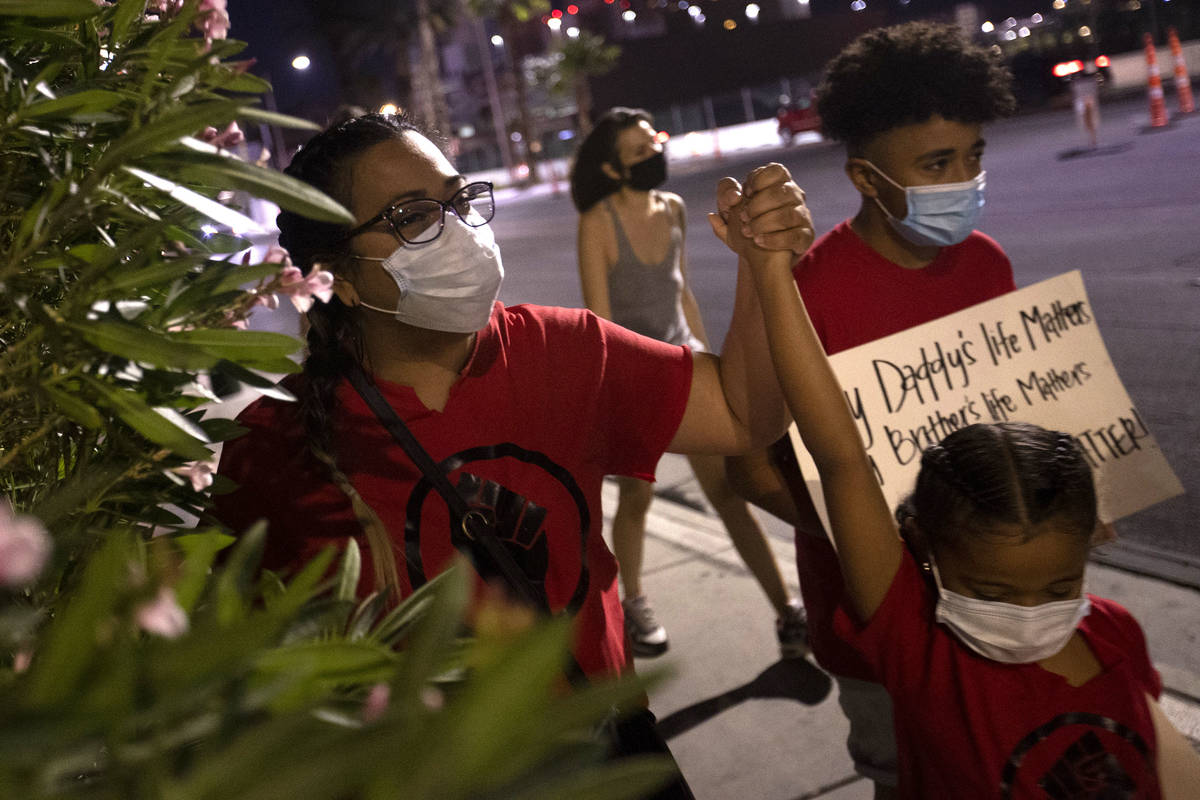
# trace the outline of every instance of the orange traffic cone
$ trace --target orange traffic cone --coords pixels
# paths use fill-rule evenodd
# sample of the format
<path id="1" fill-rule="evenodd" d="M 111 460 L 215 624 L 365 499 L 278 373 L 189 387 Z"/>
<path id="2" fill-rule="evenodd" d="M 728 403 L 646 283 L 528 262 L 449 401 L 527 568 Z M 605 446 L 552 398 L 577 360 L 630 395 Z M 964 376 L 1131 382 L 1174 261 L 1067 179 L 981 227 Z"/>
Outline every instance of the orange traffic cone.
<path id="1" fill-rule="evenodd" d="M 1158 65 L 1156 51 L 1151 33 L 1144 33 L 1145 52 L 1148 68 L 1148 89 L 1150 108 L 1150 120 L 1149 127 L 1154 128 L 1168 126 L 1168 119 Z"/>
<path id="2" fill-rule="evenodd" d="M 1178 105 L 1180 113 L 1191 113 L 1195 111 L 1193 95 L 1187 67 L 1175 27 L 1169 27 L 1168 32 L 1168 39 L 1174 63 L 1174 80 Z"/>

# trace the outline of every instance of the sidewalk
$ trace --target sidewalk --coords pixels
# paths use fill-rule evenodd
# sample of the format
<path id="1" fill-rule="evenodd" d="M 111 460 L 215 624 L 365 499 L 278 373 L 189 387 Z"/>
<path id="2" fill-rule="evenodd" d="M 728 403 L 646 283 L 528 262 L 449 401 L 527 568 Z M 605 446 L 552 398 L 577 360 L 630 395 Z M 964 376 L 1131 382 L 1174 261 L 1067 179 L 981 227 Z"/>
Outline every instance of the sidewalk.
<path id="1" fill-rule="evenodd" d="M 674 675 L 651 694 L 651 706 L 698 800 L 722 800 L 739 797 L 767 800 L 870 800 L 872 785 L 856 776 L 844 746 L 847 726 L 836 701 L 836 689 L 826 675 L 807 661 L 779 662 L 773 614 L 763 594 L 741 562 L 717 517 L 704 507 L 702 495 L 684 457 L 667 454 L 658 466 L 657 497 L 648 516 L 643 583 L 661 621 L 671 636 L 671 649 L 659 659 L 638 661 L 641 671 L 665 666 Z M 1196 743 L 1200 741 L 1200 593 L 1092 563 L 1089 568 L 1088 590 L 1126 605 L 1145 629 L 1152 656 L 1164 679 L 1163 707 L 1175 724 Z M 768 515 L 758 513 L 788 586 L 798 594 L 791 529 Z M 604 491 L 605 520 L 610 522 L 617 495 L 615 483 L 607 482 Z"/>

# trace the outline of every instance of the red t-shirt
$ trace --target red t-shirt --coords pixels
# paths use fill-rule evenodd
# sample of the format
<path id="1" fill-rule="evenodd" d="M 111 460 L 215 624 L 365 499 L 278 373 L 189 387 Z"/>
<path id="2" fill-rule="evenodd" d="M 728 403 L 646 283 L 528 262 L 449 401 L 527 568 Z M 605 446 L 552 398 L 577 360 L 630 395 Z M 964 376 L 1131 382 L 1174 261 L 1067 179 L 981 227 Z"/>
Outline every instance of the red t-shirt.
<path id="1" fill-rule="evenodd" d="M 1011 264 L 995 240 L 976 230 L 961 243 L 943 248 L 931 263 L 920 269 L 907 269 L 881 256 L 856 234 L 846 220 L 818 239 L 792 270 L 810 318 L 827 354 L 831 355 L 967 308 L 1015 289 Z"/>
<path id="2" fill-rule="evenodd" d="M 547 598 L 552 611 L 572 614 L 576 625 L 576 657 L 586 673 L 620 673 L 626 663 L 622 614 L 616 585 L 617 563 L 602 538 L 601 487 L 604 474 L 621 474 L 652 480 L 656 464 L 679 426 L 691 387 L 690 351 L 633 334 L 586 311 L 521 305 L 505 309 L 498 302 L 442 412 L 426 408 L 410 387 L 379 380 L 379 390 L 471 505 L 491 508 L 514 556 Z M 226 444 L 219 471 L 240 485 L 237 491 L 216 498 L 217 517 L 237 531 L 264 517 L 270 524 L 264 566 L 281 570 L 302 564 L 326 546 L 355 537 L 364 551 L 361 593 L 373 587 L 367 544 L 347 499 L 306 447 L 297 404 L 261 397 L 237 418 L 250 432 Z M 345 380 L 338 389 L 332 424 L 336 461 L 361 496 L 381 518 L 395 544 L 403 596 L 446 567 L 454 555 L 446 505 Z"/>
<path id="3" fill-rule="evenodd" d="M 942 248 L 936 258 L 922 269 L 906 269 L 881 256 L 853 231 L 847 220 L 819 238 L 792 270 L 808 313 L 827 354 L 831 355 L 924 323 L 1015 290 L 1011 264 L 995 240 L 975 230 L 960 244 Z M 836 552 L 826 536 L 820 538 L 796 531 L 797 562 L 802 594 L 808 615 L 810 645 L 819 664 L 834 674 L 866 680 L 875 680 L 862 660 L 833 634 L 830 618 L 843 593 L 842 575 Z"/>
<path id="4" fill-rule="evenodd" d="M 900 567 L 881 606 L 866 626 L 858 626 L 843 607 L 836 612 L 834 623 L 838 633 L 858 651 L 882 680 L 893 700 L 899 764 L 899 794 L 906 798 L 1033 798 L 1118 797 L 1145 800 L 1160 797 L 1156 771 L 1157 745 L 1146 695 L 1158 698 L 1162 681 L 1150 661 L 1142 631 L 1128 611 L 1115 602 L 1089 595 L 1092 610 L 1077 627 L 1101 666 L 1101 673 L 1079 687 L 1070 686 L 1064 678 L 1035 664 L 1003 664 L 976 655 L 933 619 L 937 593 L 922 577 L 911 554 L 905 551 Z"/>

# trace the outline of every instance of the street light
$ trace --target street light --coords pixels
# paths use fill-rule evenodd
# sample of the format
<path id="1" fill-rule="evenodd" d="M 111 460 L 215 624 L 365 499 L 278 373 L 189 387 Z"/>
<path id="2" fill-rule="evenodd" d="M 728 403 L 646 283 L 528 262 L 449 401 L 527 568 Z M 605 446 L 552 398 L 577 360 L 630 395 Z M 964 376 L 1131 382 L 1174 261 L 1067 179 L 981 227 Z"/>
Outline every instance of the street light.
<path id="1" fill-rule="evenodd" d="M 302 71 L 307 70 L 311 64 L 310 58 L 306 55 L 301 54 L 293 58 L 291 65 L 295 70 Z"/>
<path id="2" fill-rule="evenodd" d="M 379 113 L 386 115 L 393 115 L 397 114 L 399 109 L 397 105 L 389 102 L 382 105 L 379 109 Z"/>
<path id="3" fill-rule="evenodd" d="M 491 36 L 490 41 L 492 45 L 498 48 L 504 46 L 504 41 L 503 37 L 498 34 Z"/>
<path id="4" fill-rule="evenodd" d="M 745 8 L 745 15 L 749 20 L 753 21 L 757 20 L 760 12 L 760 7 L 754 3 L 750 3 Z"/>

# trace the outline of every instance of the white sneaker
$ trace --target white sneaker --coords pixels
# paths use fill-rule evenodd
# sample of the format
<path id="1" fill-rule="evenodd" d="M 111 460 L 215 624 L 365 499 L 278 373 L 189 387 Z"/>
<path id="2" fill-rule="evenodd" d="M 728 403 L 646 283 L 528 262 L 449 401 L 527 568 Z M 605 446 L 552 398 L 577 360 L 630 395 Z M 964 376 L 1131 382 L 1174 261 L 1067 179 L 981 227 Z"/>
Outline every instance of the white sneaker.
<path id="1" fill-rule="evenodd" d="M 657 623 L 654 613 L 645 596 L 641 595 L 631 600 L 623 601 L 622 605 L 625 613 L 625 629 L 630 640 L 634 655 L 641 657 L 656 657 L 666 652 L 669 646 L 667 633 L 663 627 Z"/>
<path id="2" fill-rule="evenodd" d="M 788 605 L 787 611 L 777 619 L 776 630 L 782 659 L 805 658 L 811 651 L 808 640 L 807 615 L 803 605 L 797 600 L 791 600 Z"/>

